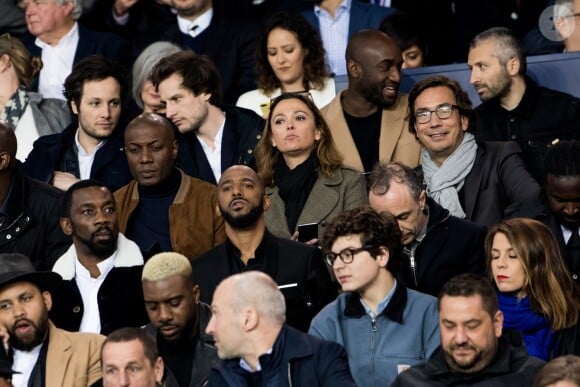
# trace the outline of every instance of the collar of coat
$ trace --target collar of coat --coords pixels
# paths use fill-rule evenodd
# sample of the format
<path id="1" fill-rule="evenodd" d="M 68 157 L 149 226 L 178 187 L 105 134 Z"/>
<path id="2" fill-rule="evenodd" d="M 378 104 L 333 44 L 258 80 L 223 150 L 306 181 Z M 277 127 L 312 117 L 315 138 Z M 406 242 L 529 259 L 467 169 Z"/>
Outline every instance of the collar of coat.
<path id="1" fill-rule="evenodd" d="M 401 324 L 403 323 L 403 314 L 407 301 L 407 288 L 398 280 L 393 296 L 384 310 L 376 317 L 383 315 L 391 320 Z M 345 317 L 360 318 L 367 314 L 361 302 L 360 296 L 358 292 L 352 292 L 348 297 L 344 311 Z"/>
<path id="2" fill-rule="evenodd" d="M 119 231 L 117 243 L 117 255 L 114 264 L 114 268 L 139 266 L 144 264 L 143 257 L 139 248 L 135 243 L 127 238 Z M 75 275 L 75 260 L 77 257 L 75 246 L 73 242 L 69 248 L 56 262 L 52 270 L 62 276 L 64 280 L 72 280 Z"/>

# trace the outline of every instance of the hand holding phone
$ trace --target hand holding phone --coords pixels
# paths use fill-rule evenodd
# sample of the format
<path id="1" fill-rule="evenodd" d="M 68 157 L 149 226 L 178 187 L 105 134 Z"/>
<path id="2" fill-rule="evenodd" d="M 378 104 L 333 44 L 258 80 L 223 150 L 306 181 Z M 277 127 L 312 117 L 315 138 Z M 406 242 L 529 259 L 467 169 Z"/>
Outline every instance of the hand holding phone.
<path id="1" fill-rule="evenodd" d="M 313 239 L 317 239 L 318 237 L 318 223 L 309 223 L 305 224 L 301 224 L 297 226 L 298 236 L 298 241 L 305 243 Z"/>

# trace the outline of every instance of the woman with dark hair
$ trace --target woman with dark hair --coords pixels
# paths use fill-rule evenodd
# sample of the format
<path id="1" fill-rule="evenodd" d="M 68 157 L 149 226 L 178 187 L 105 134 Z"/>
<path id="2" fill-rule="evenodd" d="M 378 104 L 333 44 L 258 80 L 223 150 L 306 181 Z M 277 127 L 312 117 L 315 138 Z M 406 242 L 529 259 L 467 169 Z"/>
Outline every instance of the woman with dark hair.
<path id="1" fill-rule="evenodd" d="M 253 110 L 261 116 L 267 117 L 271 99 L 288 92 L 309 92 L 316 106 L 320 108 L 330 102 L 335 96 L 335 85 L 333 79 L 329 75 L 325 61 L 325 53 L 319 33 L 301 15 L 279 12 L 272 15 L 266 22 L 262 33 L 257 44 L 256 59 L 256 68 L 258 75 L 258 89 L 247 92 L 240 96 L 236 105 Z"/>
<path id="2" fill-rule="evenodd" d="M 40 58 L 32 56 L 21 41 L 7 33 L 0 35 L 0 121 L 6 122 L 9 127 L 15 132 L 18 144 L 17 158 L 23 162 L 32 149 L 34 141 L 41 136 L 60 132 L 72 122 L 72 114 L 65 101 L 54 99 L 43 99 L 40 93 L 28 91 L 34 79 L 42 67 L 42 62 Z"/>
<path id="3" fill-rule="evenodd" d="M 538 221 L 526 218 L 514 218 L 493 226 L 487 235 L 485 244 L 488 272 L 493 279 L 498 291 L 499 308 L 504 314 L 504 329 L 513 329 L 521 332 L 529 354 L 545 360 L 563 354 L 578 354 L 579 343 L 577 330 L 580 307 L 580 293 L 562 259 L 557 242 L 548 227 Z"/>
<path id="4" fill-rule="evenodd" d="M 273 101 L 264 132 L 255 149 L 255 156 L 258 173 L 263 180 L 271 202 L 270 210 L 265 213 L 267 227 L 275 236 L 298 239 L 297 226 L 301 224 L 316 223 L 319 238 L 322 234 L 328 221 L 345 210 L 358 207 L 368 203 L 365 178 L 360 172 L 342 165 L 342 159 L 334 144 L 330 130 L 314 103 L 307 95 L 292 93 L 280 95 Z"/>
<path id="5" fill-rule="evenodd" d="M 379 30 L 391 37 L 399 47 L 401 51 L 403 59 L 402 69 L 421 67 L 425 65 L 425 58 L 427 53 L 427 49 L 420 25 L 413 16 L 406 13 L 395 13 L 384 18 L 380 25 Z"/>

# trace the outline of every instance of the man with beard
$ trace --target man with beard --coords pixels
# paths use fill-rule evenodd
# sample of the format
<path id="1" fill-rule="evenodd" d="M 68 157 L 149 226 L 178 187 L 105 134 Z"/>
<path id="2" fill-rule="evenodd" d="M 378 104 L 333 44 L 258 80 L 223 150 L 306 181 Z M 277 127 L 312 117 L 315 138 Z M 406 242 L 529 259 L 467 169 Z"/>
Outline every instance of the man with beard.
<path id="1" fill-rule="evenodd" d="M 568 141 L 562 141 L 553 146 L 547 153 L 545 161 L 546 174 L 545 195 L 547 210 L 543 220 L 550 228 L 559 243 L 561 253 L 575 282 L 580 284 L 580 156 L 580 141 L 572 140 Z"/>
<path id="2" fill-rule="evenodd" d="M 498 308 L 498 303 L 495 291 L 488 280 L 476 274 L 462 274 L 453 278 L 444 285 L 438 301 L 441 346 L 437 349 L 425 364 L 412 367 L 399 375 L 392 386 L 432 387 L 458 385 L 465 385 L 485 387 L 500 386 L 532 386 L 536 373 L 542 368 L 544 362 L 534 357 L 529 356 L 525 348 L 520 334 L 516 332 L 502 334 L 503 326 L 503 314 Z"/>
<path id="3" fill-rule="evenodd" d="M 0 338 L 5 346 L 9 347 L 13 360 L 13 369 L 20 373 L 12 375 L 14 386 L 89 386 L 101 378 L 99 354 L 104 337 L 94 333 L 73 333 L 57 328 L 49 319 L 48 314 L 52 306 L 52 297 L 50 291 L 60 284 L 61 278 L 58 274 L 51 272 L 36 272 L 28 258 L 19 254 L 0 254 Z"/>
<path id="4" fill-rule="evenodd" d="M 71 74 L 67 77 L 64 85 L 67 101 L 78 120 L 59 133 L 40 137 L 34 144 L 33 149 L 23 165 L 23 172 L 29 176 L 50 184 L 61 190 L 65 191 L 77 181 L 91 178 L 99 180 L 106 184 L 113 191 L 130 181 L 131 177 L 123 149 L 123 142 L 116 127 L 120 117 L 124 83 L 124 71 L 116 64 L 100 56 L 89 56 L 75 65 Z"/>
<path id="5" fill-rule="evenodd" d="M 54 301 L 50 316 L 52 320 L 58 327 L 71 331 L 102 333 L 106 335 L 118 328 L 129 326 L 141 326 L 147 322 L 140 283 L 143 260 L 139 247 L 119 232 L 116 206 L 114 198 L 108 188 L 93 180 L 83 180 L 71 186 L 65 195 L 63 216 L 60 221 L 63 232 L 72 237 L 73 243 L 70 247 L 55 263 L 53 271 L 61 275 L 65 281 L 54 293 Z"/>
<path id="6" fill-rule="evenodd" d="M 331 129 L 333 138 L 344 159 L 344 164 L 369 173 L 377 161 L 397 161 L 414 168 L 419 164 L 420 145 L 408 129 L 408 116 L 407 96 L 398 92 L 401 75 L 402 58 L 400 50 L 395 42 L 382 32 L 375 30 L 363 30 L 353 35 L 347 46 L 346 57 L 349 84 L 347 89 L 339 93 L 321 112 Z"/>
<path id="7" fill-rule="evenodd" d="M 468 64 L 471 70 L 470 82 L 474 85 L 483 103 L 475 109 L 476 121 L 475 138 L 480 141 L 515 141 L 520 145 L 525 165 L 535 179 L 542 184 L 544 180 L 544 158 L 548 149 L 559 140 L 572 139 L 580 139 L 580 99 L 567 94 L 539 86 L 526 75 L 526 60 L 523 45 L 508 28 L 496 27 L 485 31 L 476 36 L 471 42 L 468 59 Z"/>
<path id="8" fill-rule="evenodd" d="M 189 176 L 175 166 L 178 149 L 173 130 L 170 124 L 165 118 L 153 113 L 143 113 L 130 122 L 125 131 L 125 151 L 134 180 L 114 193 L 118 206 L 119 230 L 137 243 L 147 257 L 159 252 L 168 251 L 178 252 L 193 260 L 211 248 L 220 244 L 225 240 L 225 236 L 223 219 L 217 212 L 216 186 Z"/>
<path id="9" fill-rule="evenodd" d="M 206 327 L 211 317 L 211 309 L 208 305 L 200 301 L 200 290 L 196 284 L 190 262 L 185 256 L 172 252 L 155 254 L 144 266 L 142 278 L 142 286 L 145 305 L 150 322 L 145 328 L 150 334 L 156 337 L 157 347 L 160 355 L 163 359 L 166 369 L 164 378 L 167 387 L 197 387 L 205 385 L 211 368 L 217 361 L 217 353 L 212 336 L 205 333 Z"/>
<path id="10" fill-rule="evenodd" d="M 158 88 L 159 94 L 166 107 L 166 116 L 178 129 L 179 152 L 176 164 L 189 175 L 215 184 L 219 181 L 222 171 L 235 164 L 250 165 L 254 163 L 253 150 L 264 129 L 265 121 L 252 111 L 234 106 L 222 107 L 222 94 L 219 75 L 216 67 L 208 57 L 198 55 L 190 51 L 181 51 L 160 60 L 153 69 L 150 77 L 154 86 Z"/>
<path id="11" fill-rule="evenodd" d="M 276 237 L 267 231 L 263 211 L 269 209 L 270 203 L 263 184 L 257 174 L 248 166 L 232 166 L 223 173 L 218 186 L 218 205 L 225 222 L 227 241 L 201 256 L 193 265 L 201 292 L 201 301 L 211 303 L 211 297 L 218 284 L 225 278 L 233 274 L 254 270 L 265 272 L 277 282 L 286 300 L 286 314 L 288 324 L 302 330 L 307 330 L 311 319 L 319 310 L 336 296 L 336 289 L 324 264 L 319 250 L 308 245 Z"/>

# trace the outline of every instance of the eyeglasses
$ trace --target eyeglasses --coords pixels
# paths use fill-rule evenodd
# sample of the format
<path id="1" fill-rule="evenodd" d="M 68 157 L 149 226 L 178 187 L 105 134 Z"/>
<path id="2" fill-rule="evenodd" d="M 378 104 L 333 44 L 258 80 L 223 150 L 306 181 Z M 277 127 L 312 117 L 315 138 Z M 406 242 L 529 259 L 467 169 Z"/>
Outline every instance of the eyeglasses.
<path id="1" fill-rule="evenodd" d="M 324 258 L 326 262 L 329 266 L 333 266 L 336 259 L 339 258 L 343 263 L 348 264 L 352 263 L 355 255 L 363 251 L 367 251 L 376 247 L 372 245 L 365 245 L 359 248 L 348 248 L 343 250 L 338 253 L 329 252 L 325 254 Z"/>
<path id="2" fill-rule="evenodd" d="M 414 115 L 416 122 L 420 124 L 425 124 L 430 122 L 432 117 L 432 113 L 435 113 L 439 119 L 445 119 L 449 118 L 452 114 L 454 109 L 458 109 L 460 108 L 456 105 L 445 103 L 437 106 L 435 110 L 421 109 L 417 110 Z"/>

